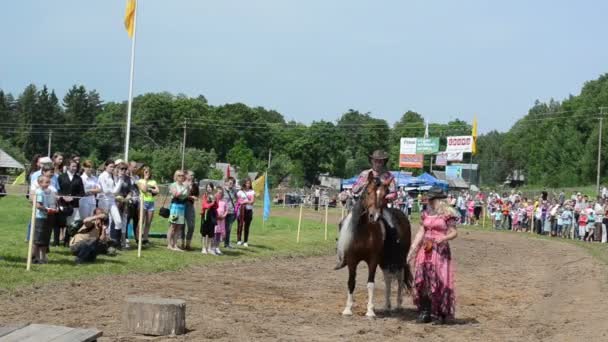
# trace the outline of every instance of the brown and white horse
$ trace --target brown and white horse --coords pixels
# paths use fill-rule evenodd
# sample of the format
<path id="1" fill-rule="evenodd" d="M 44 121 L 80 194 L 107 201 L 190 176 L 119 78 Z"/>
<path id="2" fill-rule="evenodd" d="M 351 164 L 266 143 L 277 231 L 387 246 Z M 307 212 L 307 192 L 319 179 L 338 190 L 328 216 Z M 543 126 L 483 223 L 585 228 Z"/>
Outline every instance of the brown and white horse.
<path id="1" fill-rule="evenodd" d="M 375 273 L 378 265 L 383 271 L 386 285 L 385 290 L 385 310 L 391 310 L 390 297 L 392 279 L 397 280 L 398 285 L 397 308 L 402 306 L 404 286 L 411 290 L 412 276 L 407 260 L 407 256 L 411 242 L 411 226 L 406 216 L 399 210 L 384 208 L 385 196 L 388 192 L 388 187 L 370 173 L 367 184 L 360 198 L 351 211 L 340 224 L 340 235 L 338 242 L 339 264 L 336 268 L 341 268 L 346 264 L 349 270 L 347 303 L 342 315 L 352 315 L 353 295 L 355 284 L 357 266 L 362 260 L 368 264 L 368 300 L 366 317 L 375 317 L 373 300 L 375 285 Z M 387 224 L 387 220 L 393 220 L 393 229 Z M 358 219 L 353 221 L 353 216 Z"/>

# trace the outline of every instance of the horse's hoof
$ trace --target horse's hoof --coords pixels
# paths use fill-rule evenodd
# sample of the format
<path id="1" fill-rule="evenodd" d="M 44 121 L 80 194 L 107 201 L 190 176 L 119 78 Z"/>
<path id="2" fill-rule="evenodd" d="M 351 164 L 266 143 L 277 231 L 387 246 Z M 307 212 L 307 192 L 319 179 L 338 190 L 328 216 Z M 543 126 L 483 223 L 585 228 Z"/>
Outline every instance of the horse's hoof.
<path id="1" fill-rule="evenodd" d="M 371 318 L 376 318 L 376 314 L 372 311 L 368 311 L 366 314 L 366 317 Z"/>
<path id="2" fill-rule="evenodd" d="M 352 310 L 347 308 L 348 309 L 345 309 L 342 313 L 343 316 L 352 316 L 353 314 Z"/>

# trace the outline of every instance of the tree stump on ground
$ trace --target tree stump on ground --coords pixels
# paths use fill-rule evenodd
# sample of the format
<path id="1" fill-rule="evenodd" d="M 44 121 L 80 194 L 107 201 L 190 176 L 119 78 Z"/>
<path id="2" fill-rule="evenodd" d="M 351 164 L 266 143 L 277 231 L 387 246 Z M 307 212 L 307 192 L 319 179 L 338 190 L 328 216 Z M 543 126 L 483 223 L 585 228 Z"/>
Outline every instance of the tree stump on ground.
<path id="1" fill-rule="evenodd" d="M 133 333 L 158 336 L 179 335 L 186 333 L 185 314 L 186 305 L 184 300 L 174 299 L 135 297 L 128 298 L 124 315 L 124 320 L 127 330 Z"/>

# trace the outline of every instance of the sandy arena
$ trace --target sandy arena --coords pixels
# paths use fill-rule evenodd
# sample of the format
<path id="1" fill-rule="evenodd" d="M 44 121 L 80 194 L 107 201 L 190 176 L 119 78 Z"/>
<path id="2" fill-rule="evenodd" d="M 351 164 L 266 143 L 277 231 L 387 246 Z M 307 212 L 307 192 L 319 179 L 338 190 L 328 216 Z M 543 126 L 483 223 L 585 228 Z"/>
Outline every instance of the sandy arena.
<path id="1" fill-rule="evenodd" d="M 347 270 L 333 271 L 335 256 L 294 259 L 287 258 L 263 261 L 227 263 L 159 274 L 116 276 L 46 285 L 0 296 L 0 323 L 35 322 L 81 327 L 95 326 L 104 333 L 103 341 L 126 341 L 141 340 L 164 341 L 240 340 L 321 341 L 408 341 L 608 341 L 608 302 L 603 294 L 608 290 L 608 268 L 591 257 L 587 252 L 571 244 L 529 238 L 522 235 L 472 231 L 461 231 L 459 238 L 452 243 L 457 266 L 457 323 L 449 326 L 418 325 L 414 323 L 416 313 L 408 296 L 403 312 L 387 314 L 383 312 L 383 283 L 381 273 L 377 274 L 376 303 L 378 318 L 373 321 L 364 317 L 366 300 L 365 279 L 367 271 L 363 263 L 359 269 L 353 318 L 340 316 L 345 303 Z M 180 298 L 187 300 L 187 335 L 171 338 L 131 336 L 121 326 L 123 299 L 131 295 L 144 295 Z"/>

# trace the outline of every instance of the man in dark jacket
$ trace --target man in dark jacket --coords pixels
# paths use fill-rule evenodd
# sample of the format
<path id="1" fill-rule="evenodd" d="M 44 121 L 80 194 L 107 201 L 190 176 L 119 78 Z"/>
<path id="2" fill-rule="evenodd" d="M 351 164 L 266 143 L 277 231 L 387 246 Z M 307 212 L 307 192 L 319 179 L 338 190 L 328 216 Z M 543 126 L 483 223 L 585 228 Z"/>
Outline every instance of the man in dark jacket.
<path id="1" fill-rule="evenodd" d="M 61 215 L 65 218 L 56 226 L 54 234 L 54 244 L 58 245 L 60 240 L 67 246 L 70 238 L 66 232 L 66 227 L 79 218 L 79 199 L 85 195 L 83 182 L 81 178 L 78 174 L 78 163 L 74 161 L 70 161 L 67 171 L 58 177 L 58 182 L 59 186 L 58 193 L 60 197 L 59 202 L 59 206 L 63 209 Z"/>

